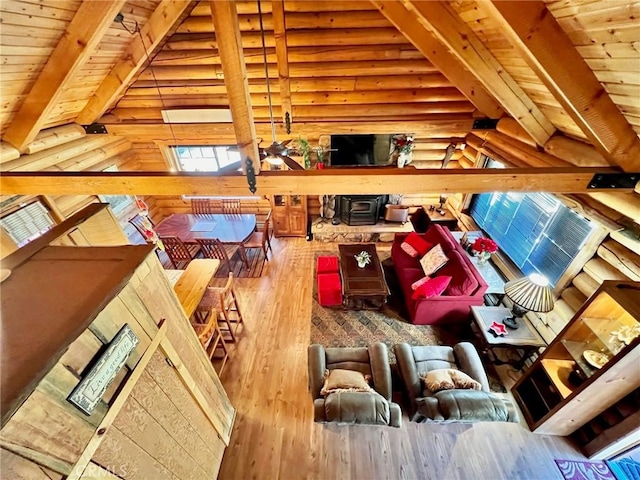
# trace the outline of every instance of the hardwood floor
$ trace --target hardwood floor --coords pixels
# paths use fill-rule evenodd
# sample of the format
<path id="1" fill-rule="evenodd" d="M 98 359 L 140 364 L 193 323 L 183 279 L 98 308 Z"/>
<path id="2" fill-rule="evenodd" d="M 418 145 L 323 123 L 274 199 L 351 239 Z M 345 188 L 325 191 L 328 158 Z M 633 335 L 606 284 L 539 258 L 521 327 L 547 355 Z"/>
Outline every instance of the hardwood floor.
<path id="1" fill-rule="evenodd" d="M 532 434 L 521 425 L 500 423 L 436 425 L 410 423 L 405 417 L 403 427 L 343 426 L 317 424 L 313 422 L 312 403 L 307 387 L 307 347 L 309 343 L 314 251 L 332 249 L 333 245 L 301 239 L 273 240 L 274 256 L 266 265 L 262 277 L 254 279 L 238 279 L 237 283 L 245 324 L 237 344 L 230 347 L 231 359 L 221 379 L 237 412 L 231 442 L 225 454 L 219 479 L 291 479 L 302 478 L 343 479 L 528 479 L 562 479 L 553 459 L 579 459 L 585 457 L 564 438 Z"/>

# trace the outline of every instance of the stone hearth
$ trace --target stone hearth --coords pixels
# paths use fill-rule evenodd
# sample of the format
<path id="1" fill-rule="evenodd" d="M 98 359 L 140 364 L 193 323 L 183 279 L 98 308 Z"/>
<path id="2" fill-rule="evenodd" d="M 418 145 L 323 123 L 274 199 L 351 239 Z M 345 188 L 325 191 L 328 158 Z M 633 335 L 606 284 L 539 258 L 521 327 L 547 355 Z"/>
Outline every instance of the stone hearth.
<path id="1" fill-rule="evenodd" d="M 393 241 L 395 233 L 408 233 L 414 230 L 411 222 L 402 223 L 387 223 L 384 221 L 380 221 L 373 225 L 351 226 L 341 223 L 337 225 L 333 225 L 330 220 L 318 217 L 312 221 L 311 231 L 315 240 L 322 242 L 335 242 L 339 243 L 356 242 L 389 242 Z"/>

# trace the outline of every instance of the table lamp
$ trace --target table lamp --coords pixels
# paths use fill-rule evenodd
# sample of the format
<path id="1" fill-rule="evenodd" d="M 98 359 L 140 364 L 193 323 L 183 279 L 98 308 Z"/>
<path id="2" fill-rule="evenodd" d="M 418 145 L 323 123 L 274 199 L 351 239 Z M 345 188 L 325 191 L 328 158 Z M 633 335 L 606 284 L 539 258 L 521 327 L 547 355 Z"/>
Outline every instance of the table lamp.
<path id="1" fill-rule="evenodd" d="M 549 312 L 553 309 L 554 303 L 553 293 L 549 285 L 549 281 L 543 276 L 539 274 L 531 274 L 531 275 L 515 280 L 506 283 L 504 287 L 505 295 L 513 302 L 512 311 L 512 316 L 503 319 L 503 324 L 512 329 L 517 329 L 519 326 L 518 319 L 529 311 L 543 313 Z"/>

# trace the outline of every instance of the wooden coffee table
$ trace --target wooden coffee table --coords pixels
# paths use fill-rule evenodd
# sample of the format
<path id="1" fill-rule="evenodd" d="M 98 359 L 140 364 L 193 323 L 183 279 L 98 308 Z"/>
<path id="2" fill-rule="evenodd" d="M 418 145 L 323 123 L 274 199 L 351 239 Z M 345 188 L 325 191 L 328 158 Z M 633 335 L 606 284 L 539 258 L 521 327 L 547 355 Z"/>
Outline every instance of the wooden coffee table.
<path id="1" fill-rule="evenodd" d="M 375 244 L 371 243 L 363 244 L 342 244 L 338 246 L 339 251 L 340 271 L 342 279 L 343 307 L 347 309 L 379 309 L 386 303 L 389 292 L 383 270 L 375 248 Z M 358 267 L 355 257 L 360 251 L 367 251 L 371 257 L 371 262 L 363 268 Z"/>

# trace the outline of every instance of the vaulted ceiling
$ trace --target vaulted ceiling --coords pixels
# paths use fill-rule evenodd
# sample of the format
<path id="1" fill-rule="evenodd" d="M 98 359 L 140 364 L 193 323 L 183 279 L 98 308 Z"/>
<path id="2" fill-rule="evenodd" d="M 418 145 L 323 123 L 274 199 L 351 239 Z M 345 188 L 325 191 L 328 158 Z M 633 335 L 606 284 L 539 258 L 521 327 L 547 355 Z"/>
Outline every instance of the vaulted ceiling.
<path id="1" fill-rule="evenodd" d="M 640 3 L 614 0 L 548 1 L 476 1 L 428 2 L 412 0 L 304 1 L 262 0 L 261 9 L 278 140 L 303 136 L 317 142 L 322 134 L 334 133 L 415 133 L 414 166 L 425 168 L 441 168 L 447 145 L 467 139 L 472 151 L 490 153 L 516 167 L 581 166 L 615 166 L 627 171 L 640 171 Z M 210 1 L 162 0 L 115 0 L 108 2 L 69 0 L 3 0 L 0 4 L 2 27 L 0 43 L 2 58 L 0 85 L 3 142 L 23 152 L 43 129 L 71 123 L 104 123 L 110 133 L 130 140 L 129 167 L 144 170 L 167 169 L 157 145 L 200 143 L 236 144 L 237 124 L 164 124 L 162 109 L 235 107 L 228 90 L 230 60 L 217 41 L 239 30 L 246 75 L 246 95 L 251 134 L 268 144 L 271 136 L 258 4 L 254 1 L 236 1 L 237 25 L 222 24 L 216 34 Z M 502 118 L 507 127 L 496 132 L 478 131 L 470 137 L 474 117 Z M 474 156 L 458 152 L 448 167 L 469 166 Z M 284 132 L 284 111 L 291 115 L 291 133 Z M 123 16 L 123 23 L 111 21 L 119 11 Z M 242 75 L 232 83 L 243 86 Z"/>

